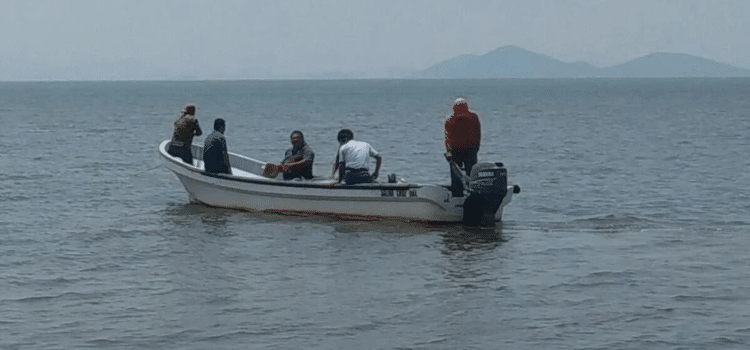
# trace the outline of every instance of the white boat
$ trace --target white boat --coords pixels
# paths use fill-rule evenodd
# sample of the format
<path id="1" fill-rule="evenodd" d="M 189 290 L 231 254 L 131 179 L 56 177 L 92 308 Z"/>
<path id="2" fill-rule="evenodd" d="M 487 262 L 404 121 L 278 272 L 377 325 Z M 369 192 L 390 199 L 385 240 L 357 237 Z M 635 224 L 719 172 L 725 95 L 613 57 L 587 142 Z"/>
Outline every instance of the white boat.
<path id="1" fill-rule="evenodd" d="M 364 220 L 389 219 L 435 223 L 450 223 L 463 222 L 467 224 L 487 226 L 501 220 L 504 206 L 511 202 L 513 193 L 521 192 L 519 186 L 508 186 L 506 173 L 499 163 L 482 163 L 475 165 L 473 173 L 482 173 L 496 177 L 492 179 L 485 177 L 471 183 L 464 197 L 452 197 L 449 186 L 409 183 L 400 178 L 393 183 L 380 182 L 354 185 L 336 184 L 334 179 L 317 177 L 310 180 L 283 180 L 264 177 L 263 172 L 267 163 L 234 153 L 229 153 L 232 174 L 205 173 L 202 160 L 203 146 L 192 145 L 193 161 L 192 165 L 166 153 L 171 140 L 166 140 L 159 145 L 160 157 L 166 167 L 176 174 L 188 193 L 190 202 L 204 204 L 209 206 L 275 213 L 305 213 Z M 501 189 L 480 195 L 482 187 L 493 184 L 501 184 Z"/>

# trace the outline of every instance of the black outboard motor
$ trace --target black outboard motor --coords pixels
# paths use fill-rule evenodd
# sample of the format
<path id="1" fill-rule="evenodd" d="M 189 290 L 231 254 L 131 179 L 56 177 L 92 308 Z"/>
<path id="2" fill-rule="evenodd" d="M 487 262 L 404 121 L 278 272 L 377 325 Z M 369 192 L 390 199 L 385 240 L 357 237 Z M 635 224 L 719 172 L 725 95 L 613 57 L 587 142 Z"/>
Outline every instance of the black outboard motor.
<path id="1" fill-rule="evenodd" d="M 502 163 L 478 163 L 472 167 L 471 174 L 469 178 L 469 188 L 470 196 L 464 201 L 463 221 L 466 226 L 493 226 L 495 221 L 495 215 L 503 199 L 507 193 L 507 169 L 504 168 Z"/>

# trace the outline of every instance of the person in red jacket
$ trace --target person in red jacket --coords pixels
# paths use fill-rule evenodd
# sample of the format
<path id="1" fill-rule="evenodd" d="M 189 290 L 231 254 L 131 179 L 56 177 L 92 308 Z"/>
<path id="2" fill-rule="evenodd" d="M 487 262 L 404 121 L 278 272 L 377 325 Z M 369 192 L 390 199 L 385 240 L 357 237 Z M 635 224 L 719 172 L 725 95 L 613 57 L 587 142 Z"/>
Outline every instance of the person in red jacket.
<path id="1" fill-rule="evenodd" d="M 444 124 L 445 128 L 445 139 L 446 151 L 445 156 L 448 161 L 464 167 L 467 175 L 470 175 L 472 167 L 477 163 L 477 154 L 480 146 L 481 136 L 481 128 L 479 119 L 476 113 L 472 112 L 469 108 L 467 99 L 462 98 L 457 98 L 453 104 L 453 114 L 446 119 Z M 461 174 L 456 174 L 451 163 L 451 189 L 453 197 L 459 197 L 463 196 L 463 184 L 461 180 Z"/>

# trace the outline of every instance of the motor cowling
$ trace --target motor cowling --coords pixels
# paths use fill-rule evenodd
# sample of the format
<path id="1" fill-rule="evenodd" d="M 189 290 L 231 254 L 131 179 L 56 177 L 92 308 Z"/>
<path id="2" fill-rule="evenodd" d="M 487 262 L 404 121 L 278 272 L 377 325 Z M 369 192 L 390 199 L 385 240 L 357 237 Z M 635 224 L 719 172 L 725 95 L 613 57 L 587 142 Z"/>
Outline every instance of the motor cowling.
<path id="1" fill-rule="evenodd" d="M 465 225 L 472 226 L 490 226 L 494 225 L 495 219 L 495 215 L 503 199 L 507 193 L 507 169 L 504 168 L 502 163 L 478 163 L 472 167 L 471 173 L 469 177 L 469 190 L 470 194 L 464 202 L 464 215 L 463 220 Z"/>

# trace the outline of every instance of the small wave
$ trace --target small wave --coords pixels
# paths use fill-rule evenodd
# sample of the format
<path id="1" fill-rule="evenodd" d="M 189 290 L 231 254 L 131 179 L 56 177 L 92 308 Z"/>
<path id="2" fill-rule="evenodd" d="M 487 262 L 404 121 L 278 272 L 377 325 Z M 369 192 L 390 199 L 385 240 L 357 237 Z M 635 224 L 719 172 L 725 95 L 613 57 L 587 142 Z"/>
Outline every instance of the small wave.
<path id="1" fill-rule="evenodd" d="M 4 197 L 6 196 L 0 196 L 0 199 L 4 200 L 2 201 L 13 202 L 19 202 L 23 201 L 28 200 L 31 198 L 26 196 L 20 195 L 11 195 L 11 196 Z"/>
<path id="2" fill-rule="evenodd" d="M 55 277 L 57 278 L 43 279 L 39 279 L 29 280 L 35 284 L 43 285 L 56 286 L 57 286 L 65 284 L 70 284 L 79 282 L 82 279 L 70 279 L 63 277 Z"/>
<path id="3" fill-rule="evenodd" d="M 707 263 L 691 263 L 693 264 L 679 266 L 675 267 L 684 270 L 694 270 L 704 272 L 708 272 L 713 270 L 720 271 L 728 271 L 732 270 L 732 267 L 713 264 Z"/>
<path id="4" fill-rule="evenodd" d="M 16 174 L 0 175 L 0 181 L 17 181 L 36 180 L 47 179 L 53 176 L 49 174 L 39 173 L 30 173 L 21 175 Z"/>
<path id="5" fill-rule="evenodd" d="M 92 128 L 84 130 L 85 133 L 95 133 L 100 134 L 98 133 L 117 132 L 125 132 L 128 130 L 125 128 Z"/>
<path id="6" fill-rule="evenodd" d="M 746 221 L 738 220 L 733 220 L 729 221 L 719 221 L 715 222 L 716 226 L 717 225 L 734 227 L 732 226 L 745 226 L 750 225 L 750 222 Z M 749 204 L 746 208 L 750 208 Z M 710 222 L 713 223 L 714 223 L 714 222 Z"/>
<path id="7" fill-rule="evenodd" d="M 715 341 L 722 345 L 745 344 L 746 344 L 746 341 L 737 339 L 733 339 L 725 337 L 717 337 L 719 338 L 715 338 Z"/>
<path id="8" fill-rule="evenodd" d="M 380 328 L 381 324 L 377 323 L 358 324 L 349 326 L 348 328 L 356 333 L 359 333 L 365 331 L 372 331 L 376 330 Z"/>
<path id="9" fill-rule="evenodd" d="M 177 288 L 170 288 L 168 289 L 163 289 L 152 292 L 151 295 L 154 296 L 165 295 L 175 293 L 181 291 Z"/>
<path id="10" fill-rule="evenodd" d="M 552 248 L 548 248 L 543 251 L 539 252 L 539 254 L 546 255 L 550 255 L 554 256 L 561 255 L 570 255 L 577 254 L 578 250 L 577 248 L 569 247 L 550 247 Z"/>
<path id="11" fill-rule="evenodd" d="M 560 231 L 606 233 L 618 233 L 630 231 L 639 231 L 657 226 L 657 222 L 646 218 L 633 215 L 609 214 L 603 214 L 601 215 L 587 216 L 564 221 L 554 221 L 524 222 L 524 225 L 538 231 Z M 537 208 L 538 211 L 551 214 L 566 215 L 561 210 L 550 208 L 549 209 Z M 576 216 L 569 213 L 568 216 Z"/>
<path id="12" fill-rule="evenodd" d="M 609 285 L 629 285 L 635 282 L 635 273 L 631 271 L 597 271 L 581 276 L 575 278 L 571 281 L 550 286 L 550 288 L 562 288 L 571 287 L 575 288 L 590 287 L 597 287 Z"/>
<path id="13" fill-rule="evenodd" d="M 679 295 L 671 297 L 673 300 L 681 302 L 689 302 L 712 301 L 718 301 L 716 300 L 725 301 L 731 301 L 735 299 L 731 297 L 725 296 L 710 296 L 688 295 Z"/>
<path id="14" fill-rule="evenodd" d="M 241 331 L 236 331 L 222 334 L 203 337 L 202 339 L 199 339 L 199 341 L 209 341 L 226 340 L 230 339 L 246 337 L 251 336 L 270 335 L 274 333 L 270 331 L 261 331 L 257 332 L 247 331 L 239 330 Z M 188 332 L 192 333 L 192 331 L 184 331 L 180 333 Z"/>
<path id="15" fill-rule="evenodd" d="M 652 222 L 650 220 L 632 215 L 626 214 L 615 214 L 611 213 L 607 214 L 597 215 L 585 218 L 578 219 L 572 220 L 575 222 L 594 222 L 598 223 L 603 222 L 607 223 L 612 222 L 622 222 L 626 223 L 639 222 Z"/>
<path id="16" fill-rule="evenodd" d="M 105 264 L 100 264 L 93 267 L 82 269 L 81 268 L 80 272 L 99 272 L 114 271 L 119 270 L 122 266 L 123 265 L 112 263 L 103 263 Z M 99 236 L 98 239 L 103 239 L 103 236 Z"/>
<path id="17" fill-rule="evenodd" d="M 118 343 L 118 342 L 113 340 L 107 339 L 94 339 L 90 340 L 87 340 L 86 343 L 96 347 L 107 347 L 112 346 Z"/>
<path id="18" fill-rule="evenodd" d="M 66 292 L 56 295 L 46 295 L 26 297 L 18 299 L 7 299 L 5 300 L 20 302 L 33 302 L 53 300 L 61 299 L 72 300 L 86 300 L 103 298 L 105 294 L 98 292 L 89 293 L 71 292 Z"/>
<path id="19" fill-rule="evenodd" d="M 112 168 L 115 164 L 108 162 L 91 161 L 87 163 L 68 167 L 71 170 L 84 170 L 88 171 L 95 170 L 107 170 Z"/>
<path id="20" fill-rule="evenodd" d="M 611 233 L 616 233 L 630 230 L 647 228 L 653 226 L 654 221 L 646 218 L 628 214 L 605 214 L 575 219 L 570 222 L 576 226 L 582 226 L 582 228 L 593 229 L 593 230 Z"/>

